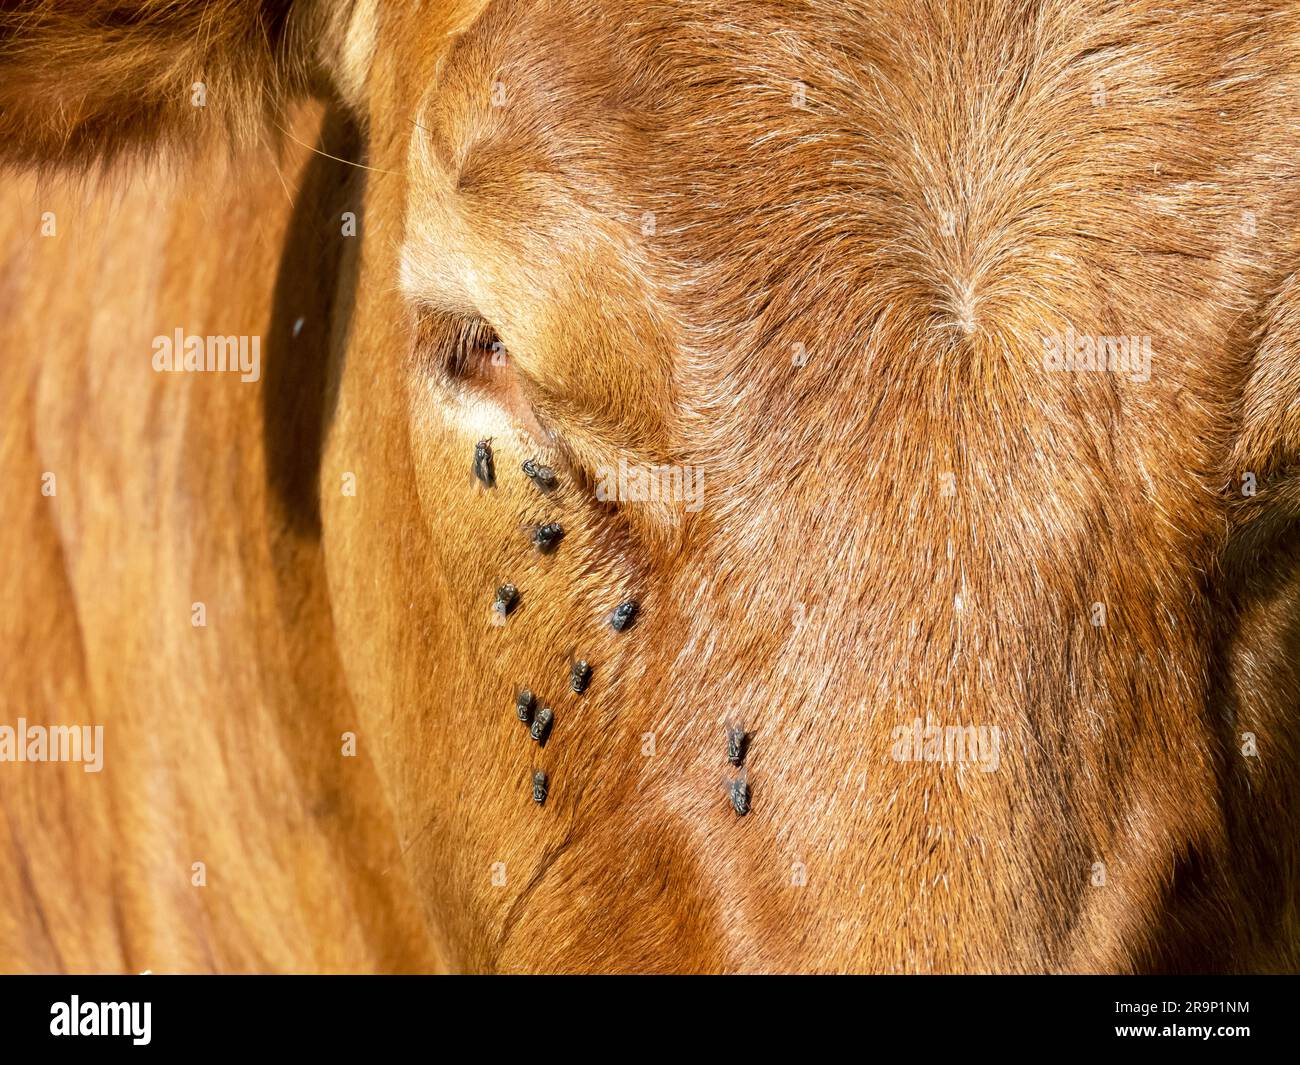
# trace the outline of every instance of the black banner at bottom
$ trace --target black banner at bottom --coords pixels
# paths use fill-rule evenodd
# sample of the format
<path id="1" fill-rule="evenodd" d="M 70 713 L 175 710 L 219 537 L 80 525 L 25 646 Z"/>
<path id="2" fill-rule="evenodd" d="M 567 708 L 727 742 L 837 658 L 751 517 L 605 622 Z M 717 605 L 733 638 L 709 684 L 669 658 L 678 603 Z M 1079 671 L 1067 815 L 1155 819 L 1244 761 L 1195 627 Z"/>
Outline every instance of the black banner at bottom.
<path id="1" fill-rule="evenodd" d="M 715 1032 L 718 1041 L 753 1051 L 782 1035 L 802 1040 L 848 1034 L 861 1050 L 910 1044 L 918 1049 L 1161 1048 L 1203 1046 L 1215 1052 L 1282 1050 L 1291 1045 L 1297 986 L 1295 977 L 537 977 L 530 983 L 520 978 L 306 976 L 140 976 L 14 976 L 0 978 L 0 1023 L 5 1051 L 73 1049 L 94 1054 L 112 1044 L 131 1052 L 278 1050 L 330 1053 L 413 1049 L 411 1040 L 427 1040 L 429 1052 L 450 1049 L 449 1037 L 471 1038 L 494 1056 L 516 1039 L 522 1052 L 553 1057 L 598 1039 L 652 1053 L 681 1052 L 683 1031 Z"/>

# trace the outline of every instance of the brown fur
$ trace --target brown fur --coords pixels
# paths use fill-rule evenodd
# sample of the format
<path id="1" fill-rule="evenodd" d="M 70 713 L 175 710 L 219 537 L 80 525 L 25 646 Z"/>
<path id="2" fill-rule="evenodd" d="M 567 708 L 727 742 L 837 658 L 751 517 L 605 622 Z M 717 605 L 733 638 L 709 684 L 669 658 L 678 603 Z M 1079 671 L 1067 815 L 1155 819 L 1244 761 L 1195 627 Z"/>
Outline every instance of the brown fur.
<path id="1" fill-rule="evenodd" d="M 106 769 L 0 765 L 0 964 L 7 968 L 1021 971 L 1283 970 L 1296 968 L 1297 569 L 1296 390 L 1300 20 L 1289 4 L 885 3 L 494 1 L 486 5 L 229 5 L 200 48 L 190 5 L 149 5 L 104 38 L 102 5 L 29 5 L 0 22 L 0 148 L 11 162 L 80 165 L 147 145 L 183 170 L 118 172 L 108 190 L 81 194 L 27 177 L 6 179 L 4 470 L 15 519 L 5 528 L 4 717 L 106 724 Z M 181 325 L 191 332 L 261 333 L 268 343 L 260 385 L 151 372 L 147 338 Z M 891 759 L 892 730 L 927 714 L 943 725 L 998 725 L 1005 737 L 999 771 Z M 705 507 L 602 505 L 589 492 L 598 468 L 623 460 L 703 467 Z M 1041 336 L 1070 327 L 1080 334 L 1153 336 L 1152 379 L 1043 371 Z M 472 307 L 501 333 L 511 365 L 459 391 L 437 383 L 458 318 Z M 214 124 L 237 131 L 235 155 L 190 135 L 189 68 L 242 72 Z M 740 715 L 749 731 L 753 812 L 737 820 L 726 799 L 723 719 Z M 557 710 L 544 752 L 524 740 L 510 704 L 527 684 Z M 553 558 L 531 556 L 519 525 L 554 518 L 569 534 Z M 501 485 L 489 494 L 468 480 L 474 441 L 493 436 Z M 544 501 L 516 471 L 535 452 L 557 466 L 562 488 Z M 492 589 L 511 578 L 525 595 L 506 627 L 487 624 Z M 304 155 L 318 117 L 308 90 L 330 102 L 319 147 L 371 170 Z M 627 593 L 643 602 L 636 628 L 614 635 L 602 620 Z M 597 669 L 584 697 L 563 687 L 573 649 Z M 160 49 L 177 59 L 165 82 L 140 77 Z M 551 779 L 545 808 L 528 799 L 532 768 Z M 56 241 L 32 235 L 49 209 L 62 219 Z M 343 730 L 357 731 L 361 759 L 337 756 Z M 189 887 L 191 861 L 209 862 L 211 886 Z M 341 211 L 358 212 L 359 238 L 338 237 Z M 209 602 L 209 628 L 189 627 L 191 601 Z M 60 474 L 56 499 L 38 495 L 45 469 Z"/>

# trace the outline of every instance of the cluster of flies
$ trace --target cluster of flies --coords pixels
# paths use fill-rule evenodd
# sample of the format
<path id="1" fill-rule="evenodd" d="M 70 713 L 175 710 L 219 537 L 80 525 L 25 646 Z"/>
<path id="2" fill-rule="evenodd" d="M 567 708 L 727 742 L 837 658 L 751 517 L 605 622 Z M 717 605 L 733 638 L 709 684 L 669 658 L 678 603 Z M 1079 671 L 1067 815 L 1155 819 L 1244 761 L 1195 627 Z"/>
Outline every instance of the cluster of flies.
<path id="1" fill-rule="evenodd" d="M 742 724 L 729 722 L 726 728 L 726 749 L 728 762 L 742 772 L 728 783 L 729 798 L 737 816 L 745 816 L 750 810 L 750 791 L 743 767 L 749 738 Z M 548 706 L 537 707 L 538 701 L 532 690 L 524 689 L 517 692 L 515 708 L 517 719 L 528 729 L 531 740 L 544 747 L 554 722 L 554 711 Z M 495 460 L 490 438 L 476 443 L 472 470 L 476 479 L 488 489 L 496 486 Z M 564 537 L 564 529 L 558 522 L 527 526 L 532 544 L 540 553 L 550 554 Z M 558 480 L 554 470 L 532 458 L 522 464 L 522 472 L 541 493 L 548 494 L 556 487 Z M 504 620 L 518 605 L 521 593 L 513 583 L 506 583 L 497 588 L 492 609 Z M 587 661 L 570 657 L 569 688 L 579 696 L 587 691 L 594 670 Z M 619 603 L 610 615 L 609 624 L 617 632 L 624 632 L 633 625 L 638 611 L 638 601 L 630 598 Z M 535 803 L 542 805 L 548 796 L 548 779 L 544 770 L 535 769 L 532 779 L 532 796 Z"/>
<path id="2" fill-rule="evenodd" d="M 515 710 L 517 718 L 528 729 L 531 740 L 544 747 L 554 722 L 554 711 L 548 706 L 538 707 L 536 697 L 530 689 L 517 692 Z M 491 440 L 481 440 L 476 444 L 472 469 L 476 479 L 486 487 L 493 488 L 496 484 L 495 460 Z M 542 554 L 552 553 L 564 537 L 564 529 L 558 522 L 527 526 L 532 544 Z M 522 472 L 541 493 L 548 494 L 559 484 L 554 470 L 532 458 L 522 464 Z M 585 694 L 591 682 L 594 668 L 585 660 L 571 657 L 569 671 L 569 687 L 577 695 Z M 497 588 L 492 608 L 503 620 L 511 614 L 520 601 L 520 590 L 511 582 Z M 635 599 L 627 599 L 617 605 L 610 617 L 610 625 L 618 633 L 631 627 L 639 609 Z M 536 769 L 532 779 L 532 796 L 537 805 L 544 803 L 548 793 L 548 777 L 542 769 Z"/>

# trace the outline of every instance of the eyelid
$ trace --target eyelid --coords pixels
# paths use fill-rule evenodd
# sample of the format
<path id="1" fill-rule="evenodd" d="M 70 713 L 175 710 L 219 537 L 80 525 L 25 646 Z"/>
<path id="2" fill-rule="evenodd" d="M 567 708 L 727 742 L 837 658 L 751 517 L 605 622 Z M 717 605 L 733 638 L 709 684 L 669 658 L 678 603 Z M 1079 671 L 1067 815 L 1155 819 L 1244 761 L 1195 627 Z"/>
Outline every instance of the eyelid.
<path id="1" fill-rule="evenodd" d="M 494 371 L 503 369 L 509 365 L 508 351 L 495 330 L 481 316 L 459 320 L 458 329 L 443 363 L 444 371 L 454 380 L 482 378 L 490 378 Z"/>
<path id="2" fill-rule="evenodd" d="M 416 360 L 426 374 L 431 377 L 451 396 L 469 397 L 495 405 L 522 431 L 540 445 L 549 445 L 556 436 L 538 415 L 529 397 L 531 390 L 528 375 L 520 371 L 510 353 L 509 346 L 489 322 L 480 315 L 453 314 L 424 307 L 419 313 L 416 331 Z"/>

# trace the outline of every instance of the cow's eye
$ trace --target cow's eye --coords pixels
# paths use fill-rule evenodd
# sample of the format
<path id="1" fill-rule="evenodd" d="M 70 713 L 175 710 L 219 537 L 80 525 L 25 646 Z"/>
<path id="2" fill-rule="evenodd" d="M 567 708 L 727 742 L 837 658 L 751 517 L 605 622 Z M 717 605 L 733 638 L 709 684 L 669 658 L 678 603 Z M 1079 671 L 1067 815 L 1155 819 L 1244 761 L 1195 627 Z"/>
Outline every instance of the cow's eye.
<path id="1" fill-rule="evenodd" d="M 464 318 L 457 321 L 457 332 L 446 353 L 445 372 L 450 380 L 472 384 L 487 385 L 496 377 L 500 377 L 509 365 L 508 351 L 495 330 L 483 318 Z"/>
<path id="2" fill-rule="evenodd" d="M 430 311 L 421 315 L 416 350 L 418 360 L 449 396 L 484 401 L 496 407 L 524 431 L 541 443 L 551 440 L 554 435 L 543 426 L 529 400 L 506 344 L 488 321 L 477 315 L 454 315 Z"/>
<path id="3" fill-rule="evenodd" d="M 423 307 L 419 313 L 413 353 L 421 370 L 450 392 L 488 398 L 509 385 L 510 361 L 508 349 L 494 328 L 481 316 L 451 314 Z"/>

